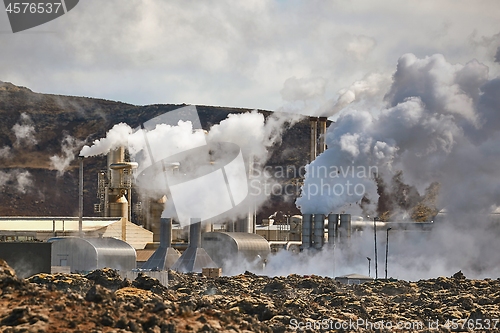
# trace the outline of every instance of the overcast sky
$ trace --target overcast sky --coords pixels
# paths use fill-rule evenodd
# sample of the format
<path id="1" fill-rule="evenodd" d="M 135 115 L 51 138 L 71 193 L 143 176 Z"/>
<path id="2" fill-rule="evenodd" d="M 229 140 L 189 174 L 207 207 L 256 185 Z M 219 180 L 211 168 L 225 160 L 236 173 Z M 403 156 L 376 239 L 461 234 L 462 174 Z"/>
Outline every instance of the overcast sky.
<path id="1" fill-rule="evenodd" d="M 441 52 L 449 62 L 464 64 L 475 58 L 489 67 L 490 78 L 500 74 L 500 50 L 500 5 L 498 0 L 455 0 L 405 1 L 401 0 L 311 1 L 248 0 L 244 1 L 82 0 L 74 9 L 58 19 L 29 30 L 12 34 L 5 10 L 0 12 L 0 80 L 28 87 L 37 92 L 94 97 L 121 101 L 140 105 L 162 103 L 178 103 L 216 105 L 276 110 L 285 105 L 308 108 L 312 105 L 333 105 L 345 88 L 360 80 L 383 92 L 389 85 L 388 79 L 395 71 L 398 58 L 409 52 L 421 58 Z"/>

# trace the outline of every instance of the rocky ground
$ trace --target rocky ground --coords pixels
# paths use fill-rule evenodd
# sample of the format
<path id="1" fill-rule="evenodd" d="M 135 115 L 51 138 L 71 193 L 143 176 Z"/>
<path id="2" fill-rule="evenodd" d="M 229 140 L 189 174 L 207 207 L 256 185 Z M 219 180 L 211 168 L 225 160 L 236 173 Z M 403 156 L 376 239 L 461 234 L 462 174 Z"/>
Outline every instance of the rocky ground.
<path id="1" fill-rule="evenodd" d="M 4 262 L 0 260 L 0 329 L 4 332 L 287 332 L 291 331 L 392 332 L 500 331 L 500 280 L 468 280 L 460 272 L 449 278 L 440 278 L 415 282 L 395 281 L 377 281 L 355 286 L 342 285 L 329 278 L 294 275 L 270 278 L 249 273 L 231 277 L 208 278 L 193 274 L 170 273 L 170 285 L 168 290 L 152 278 L 140 276 L 134 281 L 122 280 L 116 271 L 108 269 L 97 270 L 85 276 L 73 274 L 38 274 L 26 280 L 16 278 L 14 271 Z"/>

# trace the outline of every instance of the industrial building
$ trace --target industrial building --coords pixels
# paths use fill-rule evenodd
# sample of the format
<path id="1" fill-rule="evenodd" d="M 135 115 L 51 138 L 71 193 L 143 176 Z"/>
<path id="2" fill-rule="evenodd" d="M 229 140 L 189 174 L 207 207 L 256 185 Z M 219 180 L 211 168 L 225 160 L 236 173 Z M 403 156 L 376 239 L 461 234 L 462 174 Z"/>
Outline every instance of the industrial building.
<path id="1" fill-rule="evenodd" d="M 79 236 L 79 217 L 0 217 L 0 238 L 4 240 L 37 240 L 46 241 L 51 238 L 65 236 L 72 237 Z M 149 243 L 153 242 L 153 233 L 143 228 L 120 217 L 110 217 L 106 218 L 96 217 L 84 217 L 82 230 L 84 237 L 109 237 L 124 240 L 135 249 L 143 249 Z"/>
<path id="2" fill-rule="evenodd" d="M 127 154 L 123 146 L 110 151 L 107 156 L 107 169 L 99 172 L 97 176 L 98 186 L 97 194 L 98 202 L 94 206 L 94 210 L 101 217 L 83 217 L 83 159 L 80 159 L 79 217 L 0 217 L 0 239 L 4 241 L 37 240 L 49 242 L 52 247 L 50 257 L 51 265 L 61 268 L 66 267 L 70 272 L 85 271 L 106 267 L 122 270 L 131 270 L 139 267 L 146 270 L 163 271 L 170 269 L 185 272 L 202 272 L 203 268 L 224 268 L 227 262 L 244 260 L 262 267 L 271 253 L 278 250 L 299 251 L 320 251 L 325 247 L 343 246 L 349 243 L 352 234 L 372 225 L 397 229 L 415 229 L 415 223 L 392 223 L 365 221 L 347 214 L 321 214 L 313 213 L 286 217 L 286 223 L 274 224 L 272 217 L 257 225 L 255 218 L 255 209 L 250 206 L 248 216 L 216 225 L 192 216 L 189 227 L 182 227 L 171 218 L 161 218 L 167 200 L 167 194 L 141 191 L 138 202 L 132 202 L 134 187 L 133 171 L 139 164 L 126 159 Z M 310 117 L 311 138 L 310 157 L 312 161 L 326 149 L 325 141 L 327 118 Z M 170 163 L 167 171 L 182 170 L 180 163 Z M 421 229 L 424 224 L 419 223 Z"/>

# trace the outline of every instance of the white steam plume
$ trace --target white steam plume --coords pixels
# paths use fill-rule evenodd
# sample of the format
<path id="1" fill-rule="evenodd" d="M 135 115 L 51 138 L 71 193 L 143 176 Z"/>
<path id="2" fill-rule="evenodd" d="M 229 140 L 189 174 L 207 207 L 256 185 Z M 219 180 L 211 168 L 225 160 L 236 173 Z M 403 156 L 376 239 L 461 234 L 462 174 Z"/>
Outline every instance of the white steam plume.
<path id="1" fill-rule="evenodd" d="M 25 194 L 29 189 L 33 187 L 33 181 L 31 173 L 30 172 L 25 170 L 26 171 L 20 171 L 15 173 L 15 175 L 17 182 L 16 188 L 20 193 Z"/>
<path id="2" fill-rule="evenodd" d="M 5 147 L 0 148 L 0 159 L 6 159 L 11 157 L 11 148 L 8 146 L 3 146 Z"/>
<path id="3" fill-rule="evenodd" d="M 128 137 L 133 131 L 127 124 L 121 123 L 113 126 L 113 128 L 107 133 L 105 138 L 95 140 L 91 146 L 85 145 L 80 152 L 80 156 L 88 157 L 107 154 L 110 150 L 115 149 L 121 146 L 128 144 Z"/>
<path id="4" fill-rule="evenodd" d="M 67 134 L 62 140 L 61 147 L 62 155 L 55 155 L 50 157 L 51 167 L 57 170 L 57 176 L 59 177 L 63 175 L 65 171 L 69 166 L 72 161 L 74 160 L 76 151 L 82 147 L 83 142 Z"/>
<path id="5" fill-rule="evenodd" d="M 473 277 L 498 276 L 500 260 L 497 254 L 500 249 L 495 240 L 500 233 L 499 221 L 487 215 L 500 205 L 500 151 L 498 144 L 500 137 L 500 78 L 488 78 L 488 68 L 474 59 L 465 65 L 449 63 L 441 54 L 419 59 L 410 53 L 399 58 L 392 85 L 385 97 L 387 107 L 375 112 L 354 110 L 361 105 L 354 103 L 328 129 L 326 140 L 328 149 L 309 165 L 301 196 L 296 203 L 304 213 L 359 212 L 358 204 L 365 194 L 371 201 L 373 214 L 377 199 L 376 186 L 370 168 L 389 185 L 395 172 L 402 171 L 404 182 L 421 192 L 434 181 L 440 184 L 438 205 L 448 209 L 447 217 L 435 222 L 431 232 L 413 233 L 393 231 L 390 260 L 393 274 L 400 278 L 413 279 L 439 275 L 450 275 L 460 269 Z M 363 259 L 373 255 L 372 231 L 367 231 L 358 239 L 353 239 L 352 246 L 357 252 L 349 263 L 344 260 L 342 273 L 359 272 L 366 263 Z M 318 267 L 325 261 L 322 253 L 308 261 L 308 267 Z M 365 191 L 355 192 L 355 186 Z"/>
<path id="6" fill-rule="evenodd" d="M 82 156 L 105 154 L 111 149 L 121 146 L 128 146 L 131 156 L 139 165 L 137 172 L 141 177 L 140 182 L 145 188 L 161 190 L 166 189 L 165 179 L 157 174 L 150 174 L 144 173 L 144 167 L 150 165 L 151 158 L 148 151 L 155 152 L 151 159 L 156 162 L 161 161 L 168 157 L 187 151 L 196 147 L 202 147 L 208 144 L 209 150 L 183 160 L 180 174 L 172 177 L 180 181 L 188 174 L 194 175 L 206 173 L 206 169 L 200 169 L 200 165 L 208 164 L 209 160 L 232 160 L 231 151 L 227 151 L 227 146 L 219 144 L 226 142 L 235 144 L 240 148 L 247 167 L 253 161 L 258 161 L 260 166 L 268 159 L 268 149 L 280 140 L 282 131 L 301 117 L 291 114 L 274 114 L 266 120 L 261 113 L 254 111 L 249 113 L 231 114 L 219 124 L 212 126 L 207 134 L 200 130 L 194 130 L 190 121 L 179 121 L 177 126 L 158 124 L 155 128 L 150 130 L 142 129 L 134 131 L 126 124 L 115 125 L 107 134 L 106 138 L 96 140 L 92 146 L 85 146 L 81 151 Z M 238 206 L 222 219 L 243 216 L 249 212 L 249 207 L 260 204 L 268 198 L 262 191 L 253 193 L 247 197 L 245 204 Z M 214 208 L 209 199 L 206 203 L 199 201 L 192 204 L 199 208 L 209 211 Z M 173 214 L 172 201 L 168 201 L 165 214 Z M 208 185 L 204 185 L 208 188 L 218 188 L 216 183 Z M 147 134 L 147 143 L 143 140 Z"/>
<path id="7" fill-rule="evenodd" d="M 36 145 L 38 141 L 35 137 L 36 131 L 35 133 L 35 128 L 33 122 L 28 114 L 23 112 L 20 117 L 19 122 L 15 124 L 12 128 L 16 138 L 14 145 L 18 147 L 23 146 L 30 147 Z"/>
<path id="8" fill-rule="evenodd" d="M 8 172 L 4 171 L 0 171 L 0 186 L 11 186 L 15 188 L 19 192 L 23 194 L 27 193 L 33 186 L 33 179 L 31 174 L 28 170 L 16 169 Z"/>
<path id="9" fill-rule="evenodd" d="M 386 97 L 389 107 L 375 113 L 351 110 L 344 112 L 328 130 L 326 138 L 328 149 L 310 165 L 302 195 L 297 202 L 303 212 L 333 212 L 348 204 L 358 203 L 364 194 L 361 189 L 365 188 L 372 199 L 376 199 L 371 169 L 386 179 L 390 178 L 395 170 L 402 170 L 406 181 L 421 190 L 436 180 L 442 184 L 443 204 L 465 207 L 476 205 L 476 209 L 487 209 L 500 203 L 494 195 L 500 190 L 498 182 L 500 171 L 488 165 L 498 165 L 500 157 L 491 147 L 500 134 L 500 119 L 495 112 L 500 104 L 498 100 L 498 79 L 488 80 L 488 68 L 474 60 L 464 65 L 454 65 L 447 62 L 441 54 L 418 60 L 412 53 L 400 57 L 392 86 Z M 326 176 L 322 173 L 324 169 L 331 171 L 341 170 L 336 174 L 330 173 Z M 348 194 L 348 184 L 353 187 Z M 360 191 L 353 191 L 357 185 Z"/>

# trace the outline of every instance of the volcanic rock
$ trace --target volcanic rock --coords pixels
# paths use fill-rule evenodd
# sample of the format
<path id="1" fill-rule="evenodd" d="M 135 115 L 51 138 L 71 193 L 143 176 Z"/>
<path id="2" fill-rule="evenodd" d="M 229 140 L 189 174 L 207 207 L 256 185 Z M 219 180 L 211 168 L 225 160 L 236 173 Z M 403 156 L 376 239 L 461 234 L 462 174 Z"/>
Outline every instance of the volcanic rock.
<path id="1" fill-rule="evenodd" d="M 331 327 L 349 322 L 385 323 L 415 325 L 400 331 L 417 332 L 450 332 L 449 324 L 454 322 L 478 325 L 476 331 L 487 331 L 479 326 L 489 321 L 491 326 L 500 315 L 500 280 L 470 280 L 456 274 L 450 278 L 443 277 L 415 282 L 378 280 L 358 285 L 343 285 L 333 279 L 324 277 L 291 275 L 270 278 L 248 272 L 232 277 L 207 278 L 198 274 L 184 274 L 169 272 L 169 288 L 164 287 L 155 279 L 142 275 L 130 284 L 124 284 L 116 271 L 106 269 L 93 271 L 85 276 L 73 274 L 40 274 L 27 280 L 18 279 L 12 269 L 5 263 L 0 262 L 0 283 L 2 290 L 0 297 L 0 324 L 5 332 L 230 332 L 259 332 L 322 331 L 320 325 Z M 375 332 L 389 332 L 397 330 L 359 327 L 342 331 Z M 437 329 L 428 330 L 429 324 L 439 322 Z M 500 327 L 491 327 L 488 331 L 498 331 Z"/>

